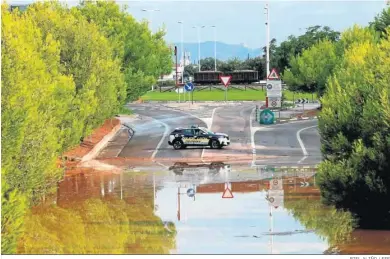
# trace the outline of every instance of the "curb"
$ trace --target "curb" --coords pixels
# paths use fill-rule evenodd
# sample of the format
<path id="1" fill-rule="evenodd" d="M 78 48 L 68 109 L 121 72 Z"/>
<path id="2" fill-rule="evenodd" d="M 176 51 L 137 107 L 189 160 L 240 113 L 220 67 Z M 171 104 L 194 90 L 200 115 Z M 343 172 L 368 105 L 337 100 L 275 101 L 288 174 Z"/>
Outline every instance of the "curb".
<path id="1" fill-rule="evenodd" d="M 295 121 L 310 120 L 316 119 L 319 117 L 315 116 L 312 116 L 314 117 L 300 117 L 288 119 L 283 119 L 275 121 L 278 123 L 285 122 Z"/>
<path id="2" fill-rule="evenodd" d="M 91 151 L 90 151 L 85 155 L 81 158 L 81 162 L 85 162 L 94 159 L 99 153 L 108 143 L 117 133 L 120 129 L 121 128 L 121 124 L 115 126 L 110 133 L 103 137 L 103 139 L 96 144 L 92 149 Z"/>
<path id="3" fill-rule="evenodd" d="M 110 133 L 103 137 L 103 139 L 96 144 L 91 151 L 86 154 L 86 155 L 82 157 L 80 162 L 86 162 L 95 159 L 98 155 L 107 145 L 120 131 L 123 127 L 123 126 L 127 128 L 129 133 L 129 142 L 135 133 L 135 132 L 132 128 L 121 121 L 121 123 L 114 127 Z"/>

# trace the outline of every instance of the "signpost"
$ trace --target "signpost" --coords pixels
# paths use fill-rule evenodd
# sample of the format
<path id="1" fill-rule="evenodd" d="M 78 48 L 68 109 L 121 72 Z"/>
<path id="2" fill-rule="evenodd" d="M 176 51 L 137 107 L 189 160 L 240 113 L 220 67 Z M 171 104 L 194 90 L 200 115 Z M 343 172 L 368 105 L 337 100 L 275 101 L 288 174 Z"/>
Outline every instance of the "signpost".
<path id="1" fill-rule="evenodd" d="M 190 197 L 194 197 L 195 195 L 195 190 L 191 188 L 187 190 L 187 196 Z"/>
<path id="2" fill-rule="evenodd" d="M 230 188 L 231 188 L 230 184 L 229 183 L 225 183 L 225 191 L 223 193 L 222 198 L 234 198 L 234 197 Z"/>
<path id="3" fill-rule="evenodd" d="M 269 187 L 267 199 L 270 206 L 274 207 L 276 210 L 279 206 L 283 205 L 284 196 L 283 183 L 281 178 L 277 178 L 275 179 L 271 179 L 269 183 Z"/>
<path id="4" fill-rule="evenodd" d="M 231 78 L 231 76 L 220 76 L 220 80 L 221 80 L 225 87 L 225 101 L 227 101 L 227 88 L 230 82 Z"/>
<path id="5" fill-rule="evenodd" d="M 184 86 L 184 87 L 187 92 L 191 92 L 192 100 L 192 104 L 193 102 L 193 96 L 194 86 L 191 82 L 187 82 Z"/>
<path id="6" fill-rule="evenodd" d="M 273 124 L 274 122 L 274 114 L 271 110 L 267 109 L 263 110 L 260 114 L 260 124 L 267 124 L 265 125 Z"/>
<path id="7" fill-rule="evenodd" d="M 282 92 L 282 84 L 280 79 L 275 69 L 272 69 L 272 70 L 268 77 L 266 82 L 267 94 L 267 99 L 266 104 L 267 102 L 267 107 L 278 108 L 282 107 L 281 106 Z"/>

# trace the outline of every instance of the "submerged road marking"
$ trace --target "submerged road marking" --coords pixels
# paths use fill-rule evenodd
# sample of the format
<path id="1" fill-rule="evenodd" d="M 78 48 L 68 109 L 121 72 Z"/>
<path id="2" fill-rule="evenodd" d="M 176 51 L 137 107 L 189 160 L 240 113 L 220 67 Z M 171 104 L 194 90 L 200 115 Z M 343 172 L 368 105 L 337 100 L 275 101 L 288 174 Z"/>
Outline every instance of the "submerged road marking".
<path id="1" fill-rule="evenodd" d="M 212 113 L 210 126 L 209 130 L 211 131 L 213 123 L 213 120 L 216 109 L 220 108 L 219 107 L 215 107 L 217 108 L 214 108 Z M 204 164 L 205 162 L 203 160 L 203 159 L 205 148 L 203 148 L 201 155 L 201 160 Z"/>
<path id="2" fill-rule="evenodd" d="M 298 161 L 298 165 L 299 164 L 305 160 L 308 156 L 308 153 L 306 149 L 300 136 L 300 133 L 305 130 L 316 127 L 318 126 L 316 125 L 308 127 L 306 127 L 301 129 L 297 131 L 296 136 L 299 143 L 302 149 L 304 157 Z"/>
<path id="3" fill-rule="evenodd" d="M 156 155 L 158 151 L 158 150 L 162 144 L 164 140 L 169 133 L 169 126 L 165 123 L 160 120 L 152 118 L 155 120 L 161 123 L 165 128 L 164 134 L 163 135 L 161 139 L 153 153 L 151 157 L 151 159 L 155 159 L 154 158 Z"/>

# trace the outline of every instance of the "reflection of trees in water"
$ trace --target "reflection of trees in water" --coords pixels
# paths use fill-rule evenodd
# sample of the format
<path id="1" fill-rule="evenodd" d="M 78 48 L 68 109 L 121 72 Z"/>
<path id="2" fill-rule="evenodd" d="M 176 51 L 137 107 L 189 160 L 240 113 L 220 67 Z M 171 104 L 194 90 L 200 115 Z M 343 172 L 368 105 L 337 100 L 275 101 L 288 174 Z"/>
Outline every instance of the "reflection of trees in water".
<path id="1" fill-rule="evenodd" d="M 350 212 L 337 210 L 333 207 L 323 205 L 319 199 L 307 199 L 304 198 L 295 200 L 285 199 L 284 204 L 285 207 L 293 217 L 299 220 L 301 224 L 305 226 L 305 228 L 314 230 L 316 234 L 326 240 L 329 244 L 331 246 L 341 243 L 346 243 L 350 242 L 351 233 L 357 225 L 355 220 Z"/>
<path id="2" fill-rule="evenodd" d="M 76 198 L 60 206 L 44 206 L 33 208 L 26 220 L 26 230 L 19 243 L 18 253 L 33 254 L 145 254 L 149 253 L 164 254 L 175 248 L 175 240 L 176 232 L 175 227 L 172 223 L 164 224 L 153 212 L 153 190 L 149 191 L 151 187 L 142 179 L 132 179 L 129 184 L 129 179 L 127 179 L 125 195 L 123 201 L 117 196 L 110 195 L 102 198 L 98 196 L 80 200 Z"/>

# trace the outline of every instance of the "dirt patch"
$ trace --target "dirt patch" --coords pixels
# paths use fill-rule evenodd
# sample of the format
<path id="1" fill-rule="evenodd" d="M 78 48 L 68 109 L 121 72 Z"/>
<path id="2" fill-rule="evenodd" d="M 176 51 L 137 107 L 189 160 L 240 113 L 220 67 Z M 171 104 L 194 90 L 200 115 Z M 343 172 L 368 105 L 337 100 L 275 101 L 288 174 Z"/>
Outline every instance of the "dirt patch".
<path id="1" fill-rule="evenodd" d="M 83 156 L 87 155 L 95 146 L 97 144 L 108 134 L 117 126 L 121 123 L 119 119 L 115 118 L 111 119 L 107 119 L 102 126 L 94 130 L 91 135 L 88 136 L 84 138 L 83 142 L 80 143 L 80 145 L 66 152 L 62 155 L 66 160 L 75 161 L 79 161 L 81 160 Z"/>

